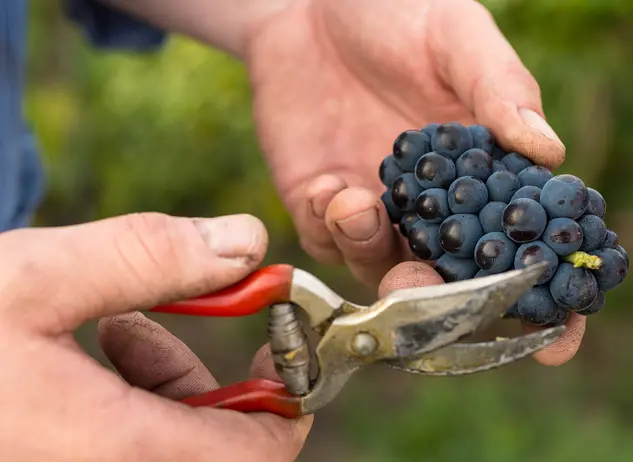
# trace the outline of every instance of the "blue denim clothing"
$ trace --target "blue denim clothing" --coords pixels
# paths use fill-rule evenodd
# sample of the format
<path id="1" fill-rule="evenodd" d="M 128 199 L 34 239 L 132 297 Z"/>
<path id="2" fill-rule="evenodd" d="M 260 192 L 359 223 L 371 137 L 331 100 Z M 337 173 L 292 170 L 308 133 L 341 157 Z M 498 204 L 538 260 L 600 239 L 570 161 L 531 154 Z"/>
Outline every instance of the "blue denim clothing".
<path id="1" fill-rule="evenodd" d="M 28 5 L 27 0 L 3 0 L 0 6 L 0 232 L 12 229 L 28 226 L 45 190 L 45 177 L 36 142 L 23 116 L 22 103 L 26 52 Z M 86 36 L 94 47 L 116 50 L 151 51 L 160 47 L 167 37 L 163 32 L 138 20 L 91 0 L 65 0 L 65 10 L 69 18 L 85 31 Z"/>

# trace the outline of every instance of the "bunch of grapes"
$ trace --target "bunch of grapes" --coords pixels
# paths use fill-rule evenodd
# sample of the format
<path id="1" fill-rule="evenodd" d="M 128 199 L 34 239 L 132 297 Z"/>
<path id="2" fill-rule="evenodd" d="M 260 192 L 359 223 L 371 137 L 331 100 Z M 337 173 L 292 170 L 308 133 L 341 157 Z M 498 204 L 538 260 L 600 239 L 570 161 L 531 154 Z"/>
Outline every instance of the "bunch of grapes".
<path id="1" fill-rule="evenodd" d="M 380 180 L 387 188 L 382 197 L 391 220 L 408 240 L 412 252 L 420 259 L 434 262 L 434 267 L 446 282 L 459 281 L 519 269 L 541 262 L 547 262 L 548 266 L 534 287 L 522 296 L 506 315 L 540 326 L 555 326 L 564 323 L 572 311 L 586 316 L 598 313 L 604 307 L 604 294 L 622 283 L 628 271 L 629 259 L 616 234 L 605 225 L 606 204 L 602 195 L 575 176 L 566 174 L 556 176 L 546 168 L 534 164 L 517 152 L 506 153 L 498 147 L 489 129 L 479 125 L 466 127 L 458 123 L 429 124 L 420 130 L 406 130 L 395 139 L 392 154 L 383 159 L 379 171 Z"/>

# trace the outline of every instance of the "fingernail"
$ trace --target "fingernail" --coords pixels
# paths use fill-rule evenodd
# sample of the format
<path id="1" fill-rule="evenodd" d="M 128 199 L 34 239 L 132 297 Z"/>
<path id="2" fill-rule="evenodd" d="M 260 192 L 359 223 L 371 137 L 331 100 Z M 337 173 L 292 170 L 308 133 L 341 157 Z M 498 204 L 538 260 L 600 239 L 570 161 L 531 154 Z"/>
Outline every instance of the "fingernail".
<path id="1" fill-rule="evenodd" d="M 346 183 L 339 177 L 335 175 L 322 175 L 314 180 L 307 188 L 307 197 L 309 197 L 309 203 L 312 214 L 318 218 L 324 218 L 326 213 L 327 208 L 334 197 L 346 187 Z"/>
<path id="2" fill-rule="evenodd" d="M 310 199 L 311 213 L 318 218 L 324 218 L 328 206 L 334 196 L 334 194 L 324 197 L 323 195 Z"/>
<path id="3" fill-rule="evenodd" d="M 377 207 L 373 207 L 362 212 L 356 214 L 346 219 L 337 221 L 336 224 L 340 231 L 349 239 L 355 241 L 364 241 L 368 240 L 378 232 L 379 224 L 379 219 Z"/>
<path id="4" fill-rule="evenodd" d="M 262 221 L 250 215 L 242 214 L 206 219 L 195 219 L 194 222 L 203 239 L 208 246 L 217 256 L 228 259 L 241 258 L 248 258 L 264 253 L 267 242 L 267 233 Z"/>
<path id="5" fill-rule="evenodd" d="M 540 133 L 547 138 L 558 143 L 563 144 L 562 142 L 555 132 L 551 127 L 539 114 L 532 110 L 527 108 L 521 107 L 518 111 L 524 123 Z"/>

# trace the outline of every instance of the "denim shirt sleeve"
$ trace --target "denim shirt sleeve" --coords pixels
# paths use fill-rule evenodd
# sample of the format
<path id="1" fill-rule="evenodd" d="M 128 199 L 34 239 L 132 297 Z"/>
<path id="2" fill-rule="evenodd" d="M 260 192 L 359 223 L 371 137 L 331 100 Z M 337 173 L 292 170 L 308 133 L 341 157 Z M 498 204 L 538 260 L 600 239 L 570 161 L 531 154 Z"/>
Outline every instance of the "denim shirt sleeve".
<path id="1" fill-rule="evenodd" d="M 99 48 L 117 50 L 127 50 L 143 52 L 153 51 L 161 47 L 166 39 L 166 33 L 142 21 L 97 1 L 93 0 L 65 0 L 65 6 L 67 17 L 82 28 L 93 45 Z"/>

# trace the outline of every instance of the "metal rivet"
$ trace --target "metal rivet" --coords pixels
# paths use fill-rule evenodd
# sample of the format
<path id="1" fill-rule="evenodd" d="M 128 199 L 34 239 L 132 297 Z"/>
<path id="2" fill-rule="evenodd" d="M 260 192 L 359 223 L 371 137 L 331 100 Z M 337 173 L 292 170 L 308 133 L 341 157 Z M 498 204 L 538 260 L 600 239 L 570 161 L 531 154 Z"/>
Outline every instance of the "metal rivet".
<path id="1" fill-rule="evenodd" d="M 366 356 L 372 354 L 376 350 L 377 346 L 377 340 L 371 334 L 365 333 L 357 333 L 352 342 L 352 348 L 355 353 L 361 356 Z"/>

